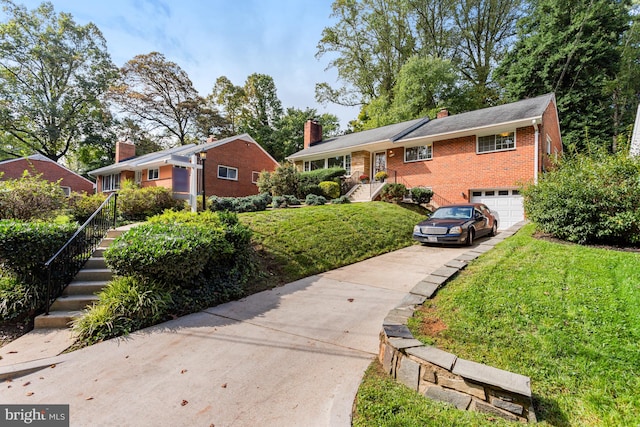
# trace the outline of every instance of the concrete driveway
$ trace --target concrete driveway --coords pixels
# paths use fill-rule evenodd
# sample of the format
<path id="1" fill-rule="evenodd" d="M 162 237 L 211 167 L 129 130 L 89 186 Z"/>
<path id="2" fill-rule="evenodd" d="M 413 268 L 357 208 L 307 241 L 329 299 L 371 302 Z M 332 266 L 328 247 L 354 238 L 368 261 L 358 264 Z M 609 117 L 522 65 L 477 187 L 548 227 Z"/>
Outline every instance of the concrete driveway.
<path id="1" fill-rule="evenodd" d="M 382 321 L 389 311 L 397 306 L 408 291 L 428 274 L 469 249 L 413 246 L 345 267 L 301 280 L 233 302 L 222 305 L 135 333 L 124 339 L 114 339 L 78 351 L 37 362 L 46 368 L 1 384 L 0 403 L 69 404 L 72 426 L 330 426 L 350 426 L 353 400 L 364 371 L 377 354 Z"/>

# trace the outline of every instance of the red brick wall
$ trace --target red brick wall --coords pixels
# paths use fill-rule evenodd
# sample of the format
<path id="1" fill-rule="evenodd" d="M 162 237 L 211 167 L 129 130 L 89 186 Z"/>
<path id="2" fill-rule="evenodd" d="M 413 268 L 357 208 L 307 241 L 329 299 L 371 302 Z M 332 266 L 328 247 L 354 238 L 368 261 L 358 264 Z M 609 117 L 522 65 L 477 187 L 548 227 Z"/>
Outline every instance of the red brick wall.
<path id="1" fill-rule="evenodd" d="M 540 130 L 541 162 L 545 170 L 549 170 L 553 165 L 553 161 L 556 156 L 560 156 L 563 152 L 563 148 L 561 138 L 556 106 L 552 101 L 543 114 L 543 122 Z M 547 135 L 551 140 L 551 156 L 547 155 Z"/>
<path id="2" fill-rule="evenodd" d="M 516 130 L 516 150 L 480 154 L 476 154 L 476 136 L 472 136 L 433 142 L 433 160 L 404 163 L 404 147 L 393 148 L 393 157 L 387 151 L 387 164 L 389 171 L 397 171 L 399 177 L 398 182 L 403 183 L 409 187 L 420 186 L 431 187 L 436 194 L 452 203 L 469 201 L 469 190 L 485 188 L 516 187 L 523 183 L 532 181 L 534 174 L 534 128 L 530 126 Z M 392 183 L 395 175 L 391 172 L 388 181 Z"/>
<path id="3" fill-rule="evenodd" d="M 52 182 L 56 182 L 62 178 L 60 185 L 70 187 L 72 191 L 79 192 L 94 193 L 93 184 L 89 181 L 67 169 L 53 162 L 31 159 L 20 159 L 0 164 L 0 172 L 4 172 L 2 179 L 16 179 L 21 177 L 26 169 L 32 175 L 42 174 L 42 178 Z"/>
<path id="4" fill-rule="evenodd" d="M 257 184 L 252 183 L 252 172 L 272 171 L 279 165 L 255 143 L 238 139 L 213 148 L 207 151 L 207 157 L 205 167 L 205 189 L 207 197 L 214 195 L 225 197 L 238 197 L 258 194 Z M 218 165 L 230 167 L 238 169 L 238 181 L 218 178 Z"/>

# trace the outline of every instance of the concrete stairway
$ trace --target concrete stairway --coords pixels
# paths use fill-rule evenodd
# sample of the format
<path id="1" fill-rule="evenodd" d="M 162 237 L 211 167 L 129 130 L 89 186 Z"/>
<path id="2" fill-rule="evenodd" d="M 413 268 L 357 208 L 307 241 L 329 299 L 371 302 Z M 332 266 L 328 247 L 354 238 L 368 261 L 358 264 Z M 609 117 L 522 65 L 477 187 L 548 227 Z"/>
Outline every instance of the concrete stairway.
<path id="1" fill-rule="evenodd" d="M 94 304 L 98 299 L 97 295 L 112 278 L 112 273 L 105 263 L 103 255 L 104 251 L 123 230 L 110 230 L 89 259 L 67 287 L 59 298 L 55 300 L 51 307 L 48 315 L 40 315 L 35 318 L 34 328 L 67 328 L 72 321 L 81 316 L 82 310 Z"/>
<path id="2" fill-rule="evenodd" d="M 380 182 L 375 182 L 373 183 L 363 184 L 359 184 L 353 193 L 350 194 L 349 198 L 351 202 L 366 202 L 371 201 L 371 196 L 377 194 L 379 188 L 380 188 L 385 184 Z"/>

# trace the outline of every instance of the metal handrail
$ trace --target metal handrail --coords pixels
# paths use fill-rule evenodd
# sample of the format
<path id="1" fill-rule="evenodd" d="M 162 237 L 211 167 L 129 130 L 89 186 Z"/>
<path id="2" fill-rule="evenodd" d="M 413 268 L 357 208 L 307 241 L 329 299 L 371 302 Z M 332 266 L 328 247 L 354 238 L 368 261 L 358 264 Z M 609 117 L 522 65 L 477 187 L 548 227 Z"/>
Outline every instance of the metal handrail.
<path id="1" fill-rule="evenodd" d="M 49 310 L 52 303 L 52 295 L 55 294 L 54 299 L 63 291 L 66 286 L 80 270 L 104 237 L 109 229 L 115 227 L 117 216 L 117 193 L 111 193 L 100 206 L 73 235 L 44 265 L 47 277 L 47 295 L 45 303 L 45 314 L 49 315 Z"/>

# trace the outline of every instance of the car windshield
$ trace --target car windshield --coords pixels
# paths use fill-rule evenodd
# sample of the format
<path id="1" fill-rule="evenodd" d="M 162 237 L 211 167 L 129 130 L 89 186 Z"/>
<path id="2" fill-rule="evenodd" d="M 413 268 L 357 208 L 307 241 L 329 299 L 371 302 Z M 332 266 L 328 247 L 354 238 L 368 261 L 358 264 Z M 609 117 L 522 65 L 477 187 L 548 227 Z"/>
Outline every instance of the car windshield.
<path id="1" fill-rule="evenodd" d="M 471 219 L 473 210 L 471 207 L 444 207 L 436 210 L 430 218 L 433 219 Z"/>

